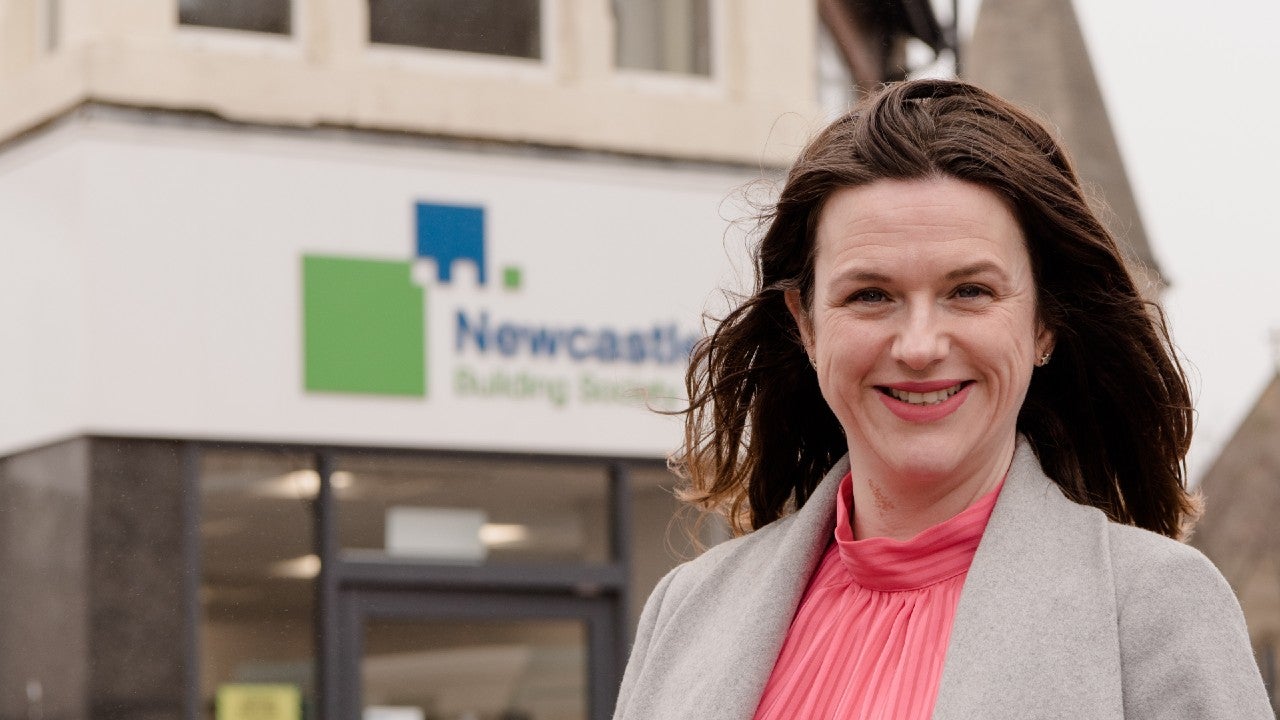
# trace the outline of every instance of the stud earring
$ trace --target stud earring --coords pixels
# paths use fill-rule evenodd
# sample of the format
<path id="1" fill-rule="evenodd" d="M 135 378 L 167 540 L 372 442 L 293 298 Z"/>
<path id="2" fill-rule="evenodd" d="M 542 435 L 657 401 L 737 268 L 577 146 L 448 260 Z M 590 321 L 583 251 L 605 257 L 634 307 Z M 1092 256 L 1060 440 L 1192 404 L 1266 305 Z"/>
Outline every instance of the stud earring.
<path id="1" fill-rule="evenodd" d="M 1036 363 L 1038 367 L 1042 367 L 1048 364 L 1051 357 L 1051 352 L 1047 351 L 1041 355 Z"/>

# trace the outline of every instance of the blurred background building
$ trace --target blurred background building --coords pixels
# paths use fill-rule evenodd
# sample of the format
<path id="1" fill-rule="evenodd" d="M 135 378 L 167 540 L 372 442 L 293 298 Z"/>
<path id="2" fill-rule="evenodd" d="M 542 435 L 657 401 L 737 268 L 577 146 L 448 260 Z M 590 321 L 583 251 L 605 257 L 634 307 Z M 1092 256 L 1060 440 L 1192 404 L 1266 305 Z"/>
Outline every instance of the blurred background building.
<path id="1" fill-rule="evenodd" d="M 1205 513 L 1189 541 L 1215 562 L 1235 591 L 1244 611 L 1260 668 L 1274 706 L 1278 709 L 1276 683 L 1280 676 L 1280 525 L 1275 518 L 1280 517 L 1280 377 L 1279 373 L 1265 389 L 1250 412 L 1201 480 L 1199 487 L 1205 499 Z"/>
<path id="2" fill-rule="evenodd" d="M 134 0 L 2 0 L 0 7 L 0 305 L 9 349 L 0 355 L 0 632 L 0 717 L 109 718 L 289 717 L 300 707 L 307 718 L 607 718 L 637 613 L 654 582 L 693 548 L 671 519 L 677 507 L 663 460 L 679 440 L 679 420 L 650 411 L 678 407 L 685 356 L 720 288 L 740 284 L 755 187 L 765 194 L 811 132 L 874 84 L 920 72 L 951 73 L 957 58 L 952 4 L 922 0 L 739 3 L 722 0 Z M 1054 117 L 1155 295 L 1161 284 L 1069 2 L 986 2 L 961 72 Z M 708 524 L 700 540 L 715 542 L 724 531 Z"/>

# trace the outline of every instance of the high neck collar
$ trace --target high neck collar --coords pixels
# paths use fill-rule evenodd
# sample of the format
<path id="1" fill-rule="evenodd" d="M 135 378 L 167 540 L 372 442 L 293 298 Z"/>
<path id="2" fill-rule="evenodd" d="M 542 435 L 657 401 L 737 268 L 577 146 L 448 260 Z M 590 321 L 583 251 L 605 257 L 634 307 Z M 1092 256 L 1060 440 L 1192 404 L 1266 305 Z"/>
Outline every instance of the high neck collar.
<path id="1" fill-rule="evenodd" d="M 905 542 L 884 537 L 854 540 L 852 517 L 852 476 L 847 474 L 841 480 L 837 498 L 835 538 L 842 561 L 857 584 L 868 589 L 884 591 L 902 591 L 922 588 L 961 574 L 969 568 L 1004 482 L 956 515 L 923 531 Z"/>

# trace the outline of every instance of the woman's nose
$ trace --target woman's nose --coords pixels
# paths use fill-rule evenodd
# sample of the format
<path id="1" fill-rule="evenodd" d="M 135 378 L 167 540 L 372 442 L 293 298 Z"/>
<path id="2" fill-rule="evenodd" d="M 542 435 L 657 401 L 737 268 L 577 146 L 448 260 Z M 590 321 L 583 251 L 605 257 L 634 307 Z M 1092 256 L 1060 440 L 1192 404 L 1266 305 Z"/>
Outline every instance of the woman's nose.
<path id="1" fill-rule="evenodd" d="M 949 341 L 934 310 L 922 309 L 912 310 L 907 316 L 903 325 L 897 333 L 891 351 L 894 359 L 913 370 L 924 370 L 934 363 L 944 359 L 949 351 Z"/>

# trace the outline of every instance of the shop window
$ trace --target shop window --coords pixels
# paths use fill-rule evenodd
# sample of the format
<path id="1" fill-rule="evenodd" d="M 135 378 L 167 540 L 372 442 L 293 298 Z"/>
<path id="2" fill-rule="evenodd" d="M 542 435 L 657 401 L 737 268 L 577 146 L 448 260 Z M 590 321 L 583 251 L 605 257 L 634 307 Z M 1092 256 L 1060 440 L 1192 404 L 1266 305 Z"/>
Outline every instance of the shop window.
<path id="1" fill-rule="evenodd" d="M 179 23 L 185 25 L 290 35 L 292 24 L 291 0 L 179 0 Z"/>
<path id="2" fill-rule="evenodd" d="M 376 559 L 396 558 L 435 563 L 466 564 L 545 562 L 609 563 L 608 474 L 604 463 L 405 456 L 390 454 L 347 453 L 338 455 L 331 481 L 337 501 L 338 542 L 349 557 Z"/>
<path id="3" fill-rule="evenodd" d="M 538 59 L 543 56 L 541 24 L 541 0 L 377 0 L 369 0 L 369 38 L 374 43 L 524 58 Z"/>
<path id="4" fill-rule="evenodd" d="M 363 635 L 364 654 L 360 679 L 365 718 L 481 718 L 533 720 L 585 720 L 587 716 L 587 629 L 582 622 L 568 619 L 497 619 L 486 621 L 380 619 L 367 621 Z"/>
<path id="5" fill-rule="evenodd" d="M 203 451 L 199 467 L 201 560 L 200 683 L 202 717 L 213 718 L 218 702 L 300 702 L 309 718 L 314 701 L 313 582 L 320 562 L 312 552 L 312 504 L 320 485 L 311 454 L 212 449 Z"/>
<path id="6" fill-rule="evenodd" d="M 624 68 L 708 76 L 712 73 L 711 52 L 711 23 L 710 0 L 613 0 L 616 34 L 617 66 Z"/>
<path id="7" fill-rule="evenodd" d="M 0 715 L 7 718 L 77 718 L 85 716 L 88 702 L 95 698 L 84 677 L 93 647 L 93 618 L 107 614 L 94 612 L 117 597 L 90 581 L 92 558 L 86 556 L 92 542 L 91 493 L 103 491 L 93 483 L 89 441 L 78 438 L 0 458 L 0 520 L 4 541 L 0 546 L 0 626 L 3 630 L 0 659 L 6 691 L 0 698 Z"/>

